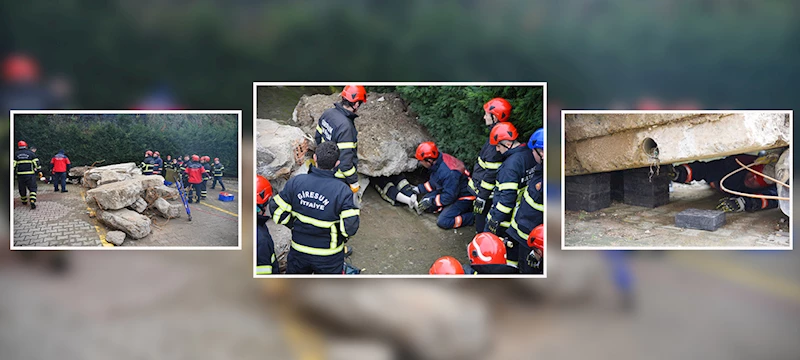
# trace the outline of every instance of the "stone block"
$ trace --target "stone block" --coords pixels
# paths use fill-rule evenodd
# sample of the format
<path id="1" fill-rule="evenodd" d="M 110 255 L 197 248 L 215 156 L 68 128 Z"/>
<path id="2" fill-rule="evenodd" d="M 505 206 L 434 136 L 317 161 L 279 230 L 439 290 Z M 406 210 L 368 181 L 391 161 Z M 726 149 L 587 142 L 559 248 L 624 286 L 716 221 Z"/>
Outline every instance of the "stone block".
<path id="1" fill-rule="evenodd" d="M 675 226 L 683 228 L 687 228 L 711 231 L 714 231 L 721 227 L 725 222 L 725 214 L 723 211 L 713 210 L 705 210 L 695 209 L 687 209 L 675 215 Z"/>

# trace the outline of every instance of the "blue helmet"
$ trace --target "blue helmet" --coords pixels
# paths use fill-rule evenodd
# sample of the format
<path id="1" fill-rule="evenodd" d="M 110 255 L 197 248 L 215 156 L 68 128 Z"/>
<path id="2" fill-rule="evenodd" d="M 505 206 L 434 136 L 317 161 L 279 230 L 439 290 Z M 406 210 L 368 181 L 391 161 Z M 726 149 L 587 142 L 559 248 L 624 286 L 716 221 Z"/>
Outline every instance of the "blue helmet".
<path id="1" fill-rule="evenodd" d="M 543 128 L 539 128 L 541 129 L 536 130 L 531 136 L 528 143 L 528 147 L 531 149 L 544 149 L 544 132 Z"/>

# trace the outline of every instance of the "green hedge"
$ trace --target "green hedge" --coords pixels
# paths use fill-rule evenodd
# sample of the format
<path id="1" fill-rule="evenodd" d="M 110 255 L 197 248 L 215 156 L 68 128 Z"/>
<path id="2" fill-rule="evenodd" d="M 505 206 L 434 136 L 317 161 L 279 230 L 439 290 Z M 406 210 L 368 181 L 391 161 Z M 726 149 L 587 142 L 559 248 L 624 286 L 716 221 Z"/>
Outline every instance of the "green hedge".
<path id="1" fill-rule="evenodd" d="M 482 105 L 493 97 L 503 97 L 512 104 L 511 122 L 515 125 L 520 133 L 520 141 L 526 142 L 534 131 L 542 126 L 543 112 L 543 87 L 476 87 L 454 86 L 435 87 L 399 86 L 394 89 L 408 102 L 411 109 L 419 115 L 419 120 L 434 138 L 441 150 L 459 158 L 470 166 L 474 164 L 480 149 L 488 139 L 489 131 L 482 118 L 484 113 Z M 392 90 L 386 87 L 379 90 Z"/>
<path id="2" fill-rule="evenodd" d="M 37 153 L 45 169 L 49 169 L 49 159 L 61 149 L 64 149 L 69 157 L 73 166 L 90 165 L 95 161 L 104 160 L 103 164 L 111 164 L 129 162 L 141 163 L 145 150 L 159 151 L 164 160 L 167 155 L 190 154 L 207 155 L 212 158 L 219 157 L 226 169 L 226 176 L 238 176 L 238 122 L 237 115 L 208 114 L 145 114 L 105 115 L 26 115 L 15 115 L 14 134 L 14 142 L 24 140 L 38 149 Z"/>

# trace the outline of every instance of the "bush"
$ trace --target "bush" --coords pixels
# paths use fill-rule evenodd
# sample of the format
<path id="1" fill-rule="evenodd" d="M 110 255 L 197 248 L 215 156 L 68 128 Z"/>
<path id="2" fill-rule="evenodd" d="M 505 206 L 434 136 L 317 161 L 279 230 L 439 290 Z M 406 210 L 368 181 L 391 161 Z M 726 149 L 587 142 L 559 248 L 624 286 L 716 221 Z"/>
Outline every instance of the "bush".
<path id="1" fill-rule="evenodd" d="M 65 150 L 73 166 L 90 165 L 96 161 L 104 160 L 101 165 L 129 162 L 141 163 L 145 151 L 149 149 L 160 153 L 165 162 L 167 155 L 180 156 L 187 154 L 209 155 L 212 159 L 217 156 L 225 166 L 226 176 L 238 176 L 238 120 L 236 115 L 208 114 L 149 114 L 101 115 L 97 114 L 83 115 L 25 115 L 15 115 L 14 142 L 23 140 L 38 148 L 37 152 L 44 169 L 49 170 L 49 159 L 61 149 Z"/>
<path id="2" fill-rule="evenodd" d="M 526 142 L 532 133 L 543 125 L 543 87 L 490 87 L 456 86 L 433 87 L 399 86 L 395 89 L 408 102 L 411 109 L 418 114 L 420 123 L 424 125 L 435 140 L 440 150 L 459 158 L 471 167 L 476 160 L 481 147 L 488 139 L 489 131 L 483 120 L 483 103 L 495 97 L 502 97 L 508 100 L 512 106 L 511 122 L 516 126 L 520 134 L 520 142 Z"/>

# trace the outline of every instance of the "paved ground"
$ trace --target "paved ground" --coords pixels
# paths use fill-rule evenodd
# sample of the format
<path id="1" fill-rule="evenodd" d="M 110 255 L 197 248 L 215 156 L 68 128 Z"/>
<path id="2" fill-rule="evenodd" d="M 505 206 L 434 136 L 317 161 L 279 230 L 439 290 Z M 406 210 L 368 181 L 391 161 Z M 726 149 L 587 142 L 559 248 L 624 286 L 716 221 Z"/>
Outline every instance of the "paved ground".
<path id="1" fill-rule="evenodd" d="M 700 230 L 678 228 L 674 226 L 674 218 L 677 213 L 688 208 L 714 209 L 723 195 L 704 184 L 698 183 L 691 185 L 673 184 L 674 190 L 670 195 L 670 204 L 652 209 L 627 205 L 613 201 L 611 207 L 590 213 L 579 211 L 565 211 L 565 246 L 605 247 L 610 246 L 633 247 L 648 247 L 659 246 L 682 247 L 694 246 L 699 247 L 764 247 L 787 248 L 790 243 L 788 218 L 778 209 L 774 209 L 750 213 L 726 213 L 726 225 L 713 232 Z"/>
<path id="2" fill-rule="evenodd" d="M 95 219 L 91 217 L 83 199 L 82 187 L 75 185 L 67 185 L 68 193 L 54 193 L 51 185 L 40 183 L 37 194 L 37 210 L 31 210 L 29 206 L 22 206 L 19 197 L 19 193 L 15 193 L 13 220 L 14 226 L 14 246 L 98 246 L 109 245 L 104 239 L 107 232 L 112 230 L 107 228 Z M 127 239 L 122 246 L 238 246 L 238 190 L 238 183 L 233 179 L 226 179 L 226 188 L 236 197 L 234 202 L 224 202 L 217 200 L 221 188 L 211 189 L 209 184 L 207 201 L 190 205 L 193 219 L 190 223 L 185 213 L 179 218 L 169 220 L 153 215 L 152 231 L 150 235 L 138 240 Z"/>

